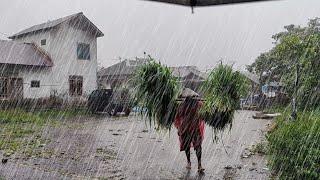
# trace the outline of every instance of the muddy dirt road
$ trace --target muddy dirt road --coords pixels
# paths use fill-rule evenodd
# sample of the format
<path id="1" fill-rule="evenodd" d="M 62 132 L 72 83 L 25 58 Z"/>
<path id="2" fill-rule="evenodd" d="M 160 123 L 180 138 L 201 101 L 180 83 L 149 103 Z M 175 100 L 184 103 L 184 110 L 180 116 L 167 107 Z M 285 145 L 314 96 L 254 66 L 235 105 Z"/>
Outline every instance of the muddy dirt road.
<path id="1" fill-rule="evenodd" d="M 222 136 L 224 147 L 222 141 L 215 143 L 213 141 L 213 134 L 211 129 L 207 127 L 203 144 L 203 165 L 205 169 L 205 174 L 199 176 L 196 172 L 196 159 L 195 154 L 192 150 L 192 170 L 188 172 L 185 168 L 186 162 L 184 153 L 179 151 L 178 137 L 174 128 L 169 132 L 158 132 L 151 128 L 141 118 L 133 116 L 126 118 L 122 117 L 114 118 L 109 118 L 103 117 L 86 119 L 80 118 L 71 123 L 67 122 L 64 126 L 58 127 L 48 127 L 43 130 L 41 137 L 47 140 L 47 144 L 43 144 L 32 153 L 33 155 L 27 157 L 22 154 L 17 154 L 10 156 L 8 162 L 4 164 L 0 164 L 0 178 L 9 179 L 126 179 L 268 179 L 269 172 L 266 166 L 266 161 L 265 157 L 257 154 L 252 155 L 251 150 L 254 145 L 264 140 L 264 133 L 271 121 L 265 120 L 255 120 L 251 118 L 254 112 L 248 111 L 238 111 L 235 116 L 234 126 L 231 132 L 226 132 Z M 0 159 L 4 155 L 0 152 Z"/>

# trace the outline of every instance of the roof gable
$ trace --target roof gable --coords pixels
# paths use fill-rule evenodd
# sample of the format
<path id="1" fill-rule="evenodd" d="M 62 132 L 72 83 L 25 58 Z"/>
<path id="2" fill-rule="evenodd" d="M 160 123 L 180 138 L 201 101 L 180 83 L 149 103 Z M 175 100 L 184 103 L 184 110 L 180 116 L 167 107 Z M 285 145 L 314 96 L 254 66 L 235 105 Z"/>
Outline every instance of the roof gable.
<path id="1" fill-rule="evenodd" d="M 193 66 L 179 66 L 177 67 L 170 67 L 174 76 L 182 78 L 188 75 L 190 74 L 188 73 L 190 73 L 197 70 L 197 67 Z"/>
<path id="2" fill-rule="evenodd" d="M 136 60 L 125 60 L 103 69 L 98 72 L 98 76 L 108 76 L 125 75 L 132 75 L 137 68 L 142 65 L 148 62 L 149 60 L 141 58 L 136 58 Z"/>
<path id="3" fill-rule="evenodd" d="M 207 76 L 207 74 L 202 72 L 195 66 L 180 66 L 176 67 L 171 67 L 172 72 L 174 76 L 181 78 L 186 78 L 186 79 L 193 76 L 196 77 L 196 76 L 200 79 L 205 79 Z"/>
<path id="4" fill-rule="evenodd" d="M 203 77 L 199 74 L 192 72 L 190 72 L 190 73 L 183 77 L 181 78 L 184 80 L 204 80 L 204 77 Z"/>
<path id="5" fill-rule="evenodd" d="M 58 26 L 59 25 L 65 22 L 71 21 L 76 22 L 79 27 L 80 22 L 81 23 L 85 23 L 87 26 L 86 30 L 87 29 L 89 29 L 95 32 L 96 33 L 94 33 L 96 37 L 101 37 L 105 35 L 81 12 L 76 14 L 70 15 L 68 16 L 44 23 L 32 26 L 32 27 L 25 29 L 7 38 L 12 39 L 18 38 L 20 37 L 31 33 L 35 33 L 48 30 Z"/>
<path id="6" fill-rule="evenodd" d="M 118 63 L 103 69 L 97 74 L 100 76 L 108 76 L 123 75 L 127 75 L 132 73 L 133 71 L 133 69 L 131 67 L 127 66 L 126 61 L 121 61 L 123 62 Z"/>

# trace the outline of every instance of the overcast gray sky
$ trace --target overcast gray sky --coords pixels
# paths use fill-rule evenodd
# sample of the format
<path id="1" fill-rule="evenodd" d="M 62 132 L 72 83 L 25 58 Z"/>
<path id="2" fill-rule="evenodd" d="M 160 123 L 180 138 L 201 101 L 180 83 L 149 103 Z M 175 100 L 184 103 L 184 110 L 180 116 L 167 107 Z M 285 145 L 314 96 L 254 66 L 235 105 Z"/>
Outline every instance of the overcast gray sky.
<path id="1" fill-rule="evenodd" d="M 161 61 L 169 65 L 197 65 L 203 70 L 212 67 L 221 59 L 227 62 L 234 62 L 237 67 L 242 68 L 247 64 L 251 64 L 258 55 L 272 47 L 272 35 L 282 30 L 284 25 L 293 24 L 305 25 L 309 18 L 320 17 L 320 0 L 288 0 L 227 6 L 208 7 L 195 9 L 195 14 L 191 14 L 191 8 L 137 0 L 13 0 L 0 0 L 0 38 L 5 40 L 6 34 L 10 35 L 30 26 L 82 11 L 85 15 L 103 31 L 105 36 L 98 40 L 98 58 L 101 65 L 108 66 L 119 61 L 117 57 L 130 58 L 138 56 L 143 56 L 143 52 L 150 54 Z"/>

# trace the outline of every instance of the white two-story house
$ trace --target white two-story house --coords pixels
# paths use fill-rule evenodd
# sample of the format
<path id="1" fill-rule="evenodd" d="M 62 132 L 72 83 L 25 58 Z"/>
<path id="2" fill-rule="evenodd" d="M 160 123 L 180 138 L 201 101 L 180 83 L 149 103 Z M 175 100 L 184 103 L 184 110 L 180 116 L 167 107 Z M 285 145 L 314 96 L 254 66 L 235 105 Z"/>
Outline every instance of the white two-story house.
<path id="1" fill-rule="evenodd" d="M 92 91 L 97 88 L 97 38 L 104 35 L 82 12 L 69 16 L 30 27 L 15 34 L 9 37 L 10 41 L 0 41 L 0 97 L 3 98 L 21 97 L 26 98 L 43 98 L 48 97 L 53 94 L 62 96 L 67 98 L 78 97 L 82 97 L 88 94 Z"/>

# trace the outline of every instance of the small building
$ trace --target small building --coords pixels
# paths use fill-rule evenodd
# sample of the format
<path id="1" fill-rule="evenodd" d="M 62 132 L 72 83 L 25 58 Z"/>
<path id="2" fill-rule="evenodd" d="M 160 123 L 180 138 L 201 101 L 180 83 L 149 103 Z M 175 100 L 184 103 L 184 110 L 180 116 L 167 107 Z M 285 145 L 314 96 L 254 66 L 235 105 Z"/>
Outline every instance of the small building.
<path id="1" fill-rule="evenodd" d="M 280 106 L 288 105 L 290 102 L 290 98 L 289 98 L 287 93 L 286 93 L 284 85 L 280 82 L 274 81 L 267 83 L 261 87 L 262 95 L 264 100 L 261 106 L 264 108 L 266 107 L 270 107 L 276 105 L 282 105 Z"/>
<path id="2" fill-rule="evenodd" d="M 279 96 L 283 94 L 285 94 L 284 87 L 282 83 L 281 82 L 277 82 L 273 81 L 274 82 L 270 82 L 266 84 L 261 87 L 262 92 L 265 96 L 269 98 L 273 98 Z"/>
<path id="3" fill-rule="evenodd" d="M 98 73 L 98 83 L 100 88 L 107 89 L 111 88 L 112 89 L 116 87 L 127 86 L 129 81 L 134 75 L 135 70 L 140 66 L 148 62 L 150 60 L 141 58 L 137 58 L 134 60 L 125 60 L 106 68 L 102 68 Z M 184 87 L 189 88 L 196 91 L 199 90 L 200 84 L 205 80 L 206 74 L 199 71 L 197 67 L 193 66 L 182 66 L 178 67 L 170 67 L 174 76 L 178 78 Z"/>
<path id="4" fill-rule="evenodd" d="M 283 105 L 288 103 L 290 101 L 289 100 L 285 91 L 284 92 L 284 87 L 282 83 L 275 81 L 270 82 L 263 85 L 260 81 L 258 76 L 249 72 L 242 72 L 242 74 L 246 76 L 249 81 L 251 86 L 250 87 L 249 94 L 246 98 L 241 100 L 241 105 L 243 108 L 256 109 L 256 108 L 261 109 L 275 105 L 279 105 L 279 104 Z"/>
<path id="5" fill-rule="evenodd" d="M 49 97 L 52 93 L 66 98 L 83 97 L 92 91 L 97 88 L 97 38 L 104 35 L 82 12 L 40 24 L 23 30 L 9 37 L 10 41 L 0 41 L 0 66 L 1 70 L 0 79 L 0 97 L 3 99 L 8 99 L 16 97 L 23 98 L 44 98 Z"/>
<path id="6" fill-rule="evenodd" d="M 206 73 L 202 72 L 195 66 L 179 66 L 177 67 L 171 67 L 172 71 L 174 76 L 178 77 L 180 81 L 185 88 L 188 88 L 194 91 L 199 92 L 201 86 L 203 82 L 204 82 L 208 75 Z"/>
<path id="7" fill-rule="evenodd" d="M 112 89 L 116 87 L 126 86 L 131 78 L 132 78 L 136 69 L 140 66 L 148 62 L 149 60 L 142 58 L 136 58 L 135 60 L 131 60 L 127 59 L 113 65 L 106 68 L 102 68 L 102 69 L 98 71 L 98 82 L 99 88 L 106 89 Z"/>

